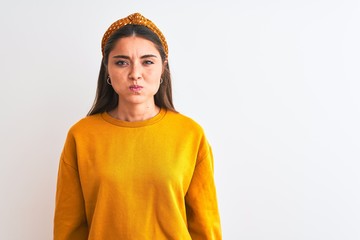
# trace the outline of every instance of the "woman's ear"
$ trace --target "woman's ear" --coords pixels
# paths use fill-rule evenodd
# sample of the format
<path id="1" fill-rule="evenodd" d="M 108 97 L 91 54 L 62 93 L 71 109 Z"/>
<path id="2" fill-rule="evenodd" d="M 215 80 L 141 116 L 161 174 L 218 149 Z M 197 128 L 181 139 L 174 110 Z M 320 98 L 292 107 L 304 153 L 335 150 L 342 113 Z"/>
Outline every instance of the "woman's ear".
<path id="1" fill-rule="evenodd" d="M 166 58 L 163 63 L 162 70 L 162 74 L 163 74 L 165 70 L 168 63 L 168 61 Z"/>

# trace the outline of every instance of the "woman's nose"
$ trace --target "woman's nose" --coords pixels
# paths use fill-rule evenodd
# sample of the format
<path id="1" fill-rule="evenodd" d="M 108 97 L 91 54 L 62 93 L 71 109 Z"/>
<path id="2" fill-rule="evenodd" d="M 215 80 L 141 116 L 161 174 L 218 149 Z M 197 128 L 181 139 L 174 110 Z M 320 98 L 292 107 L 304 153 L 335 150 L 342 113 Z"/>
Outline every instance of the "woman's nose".
<path id="1" fill-rule="evenodd" d="M 133 80 L 138 80 L 142 78 L 141 69 L 141 67 L 136 64 L 133 64 L 131 70 L 129 74 L 129 79 L 135 81 Z"/>

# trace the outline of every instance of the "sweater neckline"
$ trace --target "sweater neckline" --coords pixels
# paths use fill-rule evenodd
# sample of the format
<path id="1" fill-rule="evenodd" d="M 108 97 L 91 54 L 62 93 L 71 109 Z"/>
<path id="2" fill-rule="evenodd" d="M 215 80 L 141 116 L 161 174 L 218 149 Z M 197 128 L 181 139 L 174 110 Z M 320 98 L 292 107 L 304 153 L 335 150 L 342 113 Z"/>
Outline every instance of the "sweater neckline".
<path id="1" fill-rule="evenodd" d="M 102 118 L 107 122 L 117 126 L 123 127 L 134 128 L 148 126 L 156 123 L 160 121 L 166 114 L 166 109 L 162 108 L 161 108 L 158 114 L 151 118 L 146 120 L 140 121 L 130 122 L 121 120 L 114 118 L 111 116 L 106 112 L 101 113 Z"/>

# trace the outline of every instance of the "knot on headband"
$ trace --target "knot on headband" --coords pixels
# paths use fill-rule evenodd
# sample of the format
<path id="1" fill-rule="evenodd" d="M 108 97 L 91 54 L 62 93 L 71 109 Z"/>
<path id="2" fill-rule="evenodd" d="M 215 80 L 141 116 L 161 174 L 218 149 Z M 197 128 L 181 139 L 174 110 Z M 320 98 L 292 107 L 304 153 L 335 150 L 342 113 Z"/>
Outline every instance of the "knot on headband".
<path id="1" fill-rule="evenodd" d="M 124 18 L 120 19 L 115 22 L 108 28 L 103 37 L 101 47 L 102 45 L 102 53 L 104 56 L 104 51 L 105 45 L 112 34 L 119 29 L 129 24 L 145 26 L 155 33 L 159 38 L 161 42 L 165 52 L 166 56 L 168 56 L 168 46 L 166 40 L 164 36 L 158 27 L 150 20 L 146 18 L 139 13 L 134 13 Z"/>

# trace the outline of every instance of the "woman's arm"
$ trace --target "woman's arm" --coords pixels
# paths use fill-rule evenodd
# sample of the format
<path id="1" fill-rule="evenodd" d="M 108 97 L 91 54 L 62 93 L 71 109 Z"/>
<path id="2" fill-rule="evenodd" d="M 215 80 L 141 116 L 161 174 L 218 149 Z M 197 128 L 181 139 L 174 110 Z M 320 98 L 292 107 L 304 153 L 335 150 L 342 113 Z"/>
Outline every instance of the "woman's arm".
<path id="1" fill-rule="evenodd" d="M 218 240 L 222 239 L 221 232 L 220 218 L 218 208 L 215 184 L 214 179 L 213 157 L 210 146 L 208 147 L 209 151 L 203 158 L 199 160 L 196 166 L 191 183 L 185 198 L 186 204 L 188 228 L 191 236 L 193 240 L 199 239 L 204 240 Z"/>
<path id="2" fill-rule="evenodd" d="M 72 138 L 68 136 L 60 161 L 58 174 L 55 209 L 54 222 L 54 240 L 84 240 L 88 238 L 88 227 L 85 210 L 84 200 L 79 175 L 76 163 L 76 156 L 75 145 Z"/>

